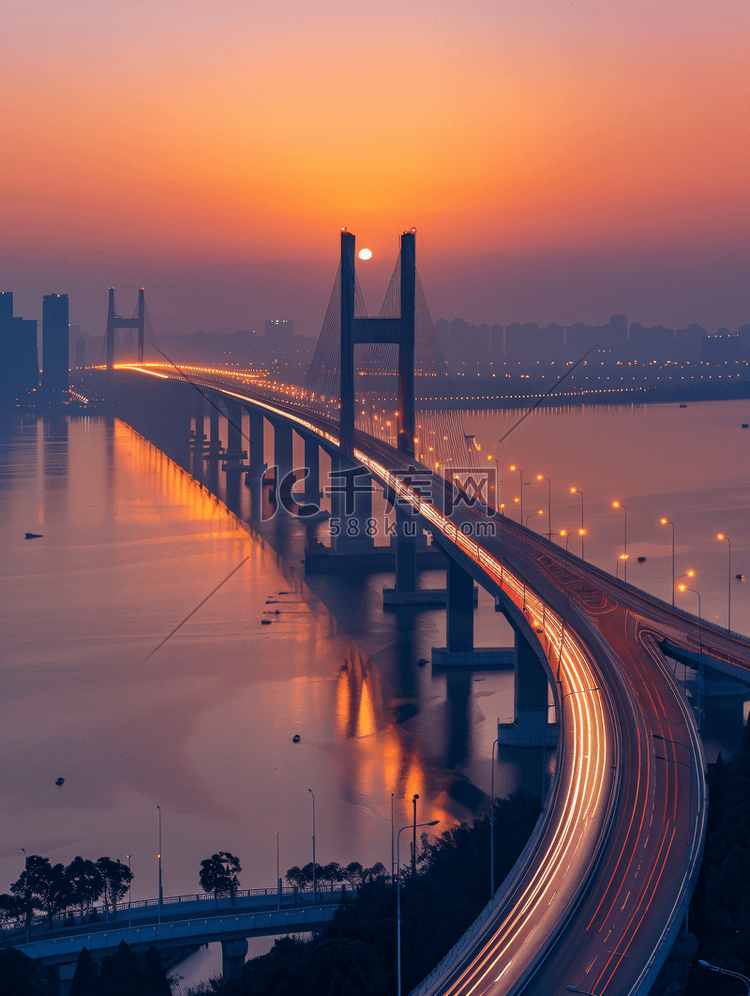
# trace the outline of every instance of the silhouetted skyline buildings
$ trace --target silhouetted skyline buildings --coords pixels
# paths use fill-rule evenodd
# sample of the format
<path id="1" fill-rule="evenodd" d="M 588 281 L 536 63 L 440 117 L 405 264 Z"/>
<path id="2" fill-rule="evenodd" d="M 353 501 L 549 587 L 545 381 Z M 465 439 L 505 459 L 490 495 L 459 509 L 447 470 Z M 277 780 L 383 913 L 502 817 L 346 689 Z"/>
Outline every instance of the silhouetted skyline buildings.
<path id="1" fill-rule="evenodd" d="M 37 388 L 39 383 L 39 369 L 37 349 L 37 321 L 15 317 L 13 311 L 13 292 L 0 292 L 0 393 L 0 403 L 13 403 L 20 397 Z"/>
<path id="2" fill-rule="evenodd" d="M 68 391 L 69 383 L 69 300 L 67 294 L 51 294 L 43 296 L 42 339 L 42 389 L 46 397 L 56 396 Z"/>
<path id="3" fill-rule="evenodd" d="M 542 329 L 534 323 L 499 325 L 473 325 L 460 318 L 435 321 L 436 334 L 451 372 L 459 372 L 460 367 L 486 361 L 525 368 L 531 365 L 564 365 L 574 363 L 596 346 L 596 363 L 608 366 L 626 363 L 648 364 L 750 361 L 750 324 L 742 325 L 734 335 L 724 327 L 710 335 L 704 327 L 694 323 L 677 330 L 660 326 L 646 327 L 637 321 L 629 325 L 626 315 L 614 314 L 607 325 L 589 326 L 581 322 L 566 326 L 553 323 Z"/>

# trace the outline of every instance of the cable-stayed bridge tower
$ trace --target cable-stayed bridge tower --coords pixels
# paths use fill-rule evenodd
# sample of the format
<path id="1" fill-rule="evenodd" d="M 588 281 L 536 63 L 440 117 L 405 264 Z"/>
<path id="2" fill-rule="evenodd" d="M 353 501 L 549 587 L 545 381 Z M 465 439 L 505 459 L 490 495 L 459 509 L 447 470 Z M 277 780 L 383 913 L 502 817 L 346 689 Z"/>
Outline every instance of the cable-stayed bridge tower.
<path id="1" fill-rule="evenodd" d="M 106 335 L 106 363 L 108 371 L 114 369 L 114 330 L 122 328 L 132 328 L 138 330 L 138 363 L 144 362 L 145 301 L 145 292 L 143 287 L 139 289 L 137 313 L 134 317 L 127 319 L 117 314 L 114 296 L 114 287 L 109 287 L 108 313 Z"/>
<path id="2" fill-rule="evenodd" d="M 340 269 L 341 280 L 340 447 L 347 456 L 353 456 L 355 419 L 354 344 L 394 344 L 398 347 L 397 378 L 398 389 L 396 416 L 398 420 L 397 448 L 413 457 L 416 429 L 415 404 L 415 302 L 416 285 L 415 238 L 416 228 L 401 235 L 401 248 L 397 270 L 400 304 L 400 317 L 355 317 L 355 236 L 342 228 Z"/>

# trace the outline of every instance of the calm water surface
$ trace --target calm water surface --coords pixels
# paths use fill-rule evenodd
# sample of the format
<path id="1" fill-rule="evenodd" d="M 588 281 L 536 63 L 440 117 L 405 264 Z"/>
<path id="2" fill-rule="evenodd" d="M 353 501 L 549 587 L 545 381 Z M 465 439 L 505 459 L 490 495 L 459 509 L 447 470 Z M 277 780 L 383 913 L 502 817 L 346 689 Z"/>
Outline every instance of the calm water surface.
<path id="1" fill-rule="evenodd" d="M 75 855 L 133 857 L 133 899 L 157 894 L 156 804 L 162 805 L 164 894 L 195 891 L 201 859 L 220 849 L 240 855 L 243 887 L 273 886 L 277 830 L 281 840 L 281 871 L 311 859 L 311 787 L 316 794 L 317 860 L 390 864 L 391 794 L 399 826 L 411 821 L 411 796 L 419 793 L 419 818 L 449 824 L 470 815 L 472 784 L 489 792 L 489 755 L 497 718 L 512 718 L 512 675 L 505 673 L 436 674 L 416 663 L 445 642 L 443 612 L 383 613 L 380 590 L 393 582 L 386 574 L 355 581 L 321 577 L 301 580 L 304 534 L 296 522 L 270 523 L 254 532 L 184 471 L 120 421 L 89 419 L 32 419 L 0 426 L 0 533 L 2 540 L 2 825 L 0 892 L 22 871 L 22 849 L 68 863 Z M 546 475 L 552 482 L 552 531 L 580 526 L 580 496 L 568 493 L 571 485 L 584 492 L 586 558 L 613 573 L 623 549 L 623 519 L 610 505 L 619 499 L 628 509 L 628 580 L 668 600 L 671 587 L 671 532 L 657 521 L 663 515 L 675 521 L 677 574 L 694 567 L 705 617 L 727 624 L 727 547 L 714 538 L 719 530 L 732 538 L 733 573 L 750 574 L 748 478 L 750 439 L 748 402 L 547 411 L 529 418 L 499 449 L 497 441 L 521 413 L 466 414 L 465 428 L 500 466 L 500 499 L 517 515 L 522 487 L 525 517 L 539 509 L 539 532 L 548 532 Z M 541 757 L 531 752 L 504 752 L 495 782 L 500 794 L 541 784 Z M 512 634 L 483 591 L 476 620 L 476 646 L 508 645 Z M 732 629 L 750 633 L 750 586 L 732 581 Z M 183 972 L 191 983 L 219 969 L 216 954 L 196 956 Z M 162 641 L 236 568 L 236 572 L 162 645 Z M 424 585 L 442 585 L 436 573 L 422 576 Z M 24 541 L 25 531 L 43 533 L 42 539 Z"/>

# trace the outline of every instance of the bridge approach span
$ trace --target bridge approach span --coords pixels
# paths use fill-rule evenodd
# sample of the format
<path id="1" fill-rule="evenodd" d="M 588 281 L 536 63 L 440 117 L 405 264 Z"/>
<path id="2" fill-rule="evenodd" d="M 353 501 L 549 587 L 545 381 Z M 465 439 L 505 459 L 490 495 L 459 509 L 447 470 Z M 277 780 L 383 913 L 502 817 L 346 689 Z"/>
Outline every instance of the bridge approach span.
<path id="1" fill-rule="evenodd" d="M 538 826 L 521 859 L 473 928 L 416 991 L 421 996 L 509 996 L 513 994 L 563 995 L 569 983 L 597 995 L 647 994 L 678 933 L 699 866 L 706 819 L 705 764 L 694 712 L 656 644 L 666 636 L 674 644 L 690 646 L 697 623 L 692 617 L 616 580 L 502 516 L 493 535 L 474 540 L 461 529 L 479 518 L 479 510 L 461 507 L 448 520 L 435 505 L 426 505 L 398 476 L 414 460 L 370 436 L 355 434 L 355 456 L 380 484 L 396 488 L 450 555 L 499 600 L 540 651 L 551 681 L 560 728 L 557 769 Z M 196 377 L 200 388 L 287 422 L 304 435 L 314 435 L 328 449 L 338 446 L 337 425 L 288 400 L 274 401 L 213 375 Z M 750 647 L 745 639 L 702 623 L 701 644 L 716 657 L 727 656 L 750 673 Z M 446 484 L 432 474 L 436 494 Z"/>

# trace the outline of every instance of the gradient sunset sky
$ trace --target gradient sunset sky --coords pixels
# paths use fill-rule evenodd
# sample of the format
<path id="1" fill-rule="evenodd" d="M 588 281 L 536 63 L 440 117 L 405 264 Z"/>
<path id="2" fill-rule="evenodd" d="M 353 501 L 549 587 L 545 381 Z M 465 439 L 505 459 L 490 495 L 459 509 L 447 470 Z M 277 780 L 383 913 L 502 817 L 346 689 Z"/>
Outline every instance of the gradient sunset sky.
<path id="1" fill-rule="evenodd" d="M 340 226 L 346 225 L 375 255 L 358 269 L 371 313 L 376 313 L 396 257 L 399 232 L 416 225 L 418 265 L 434 318 L 460 315 L 472 322 L 604 322 L 616 310 L 643 324 L 729 326 L 750 321 L 748 289 L 748 28 L 750 5 L 742 0 L 452 0 L 317 0 L 218 0 L 214 2 L 12 1 L 3 4 L 2 290 L 14 290 L 17 314 L 39 318 L 42 293 L 70 293 L 71 319 L 93 335 L 102 335 L 110 283 L 123 313 L 130 314 L 143 284 L 156 333 L 261 328 L 265 317 L 291 317 L 299 333 L 317 335 L 335 274 Z"/>

